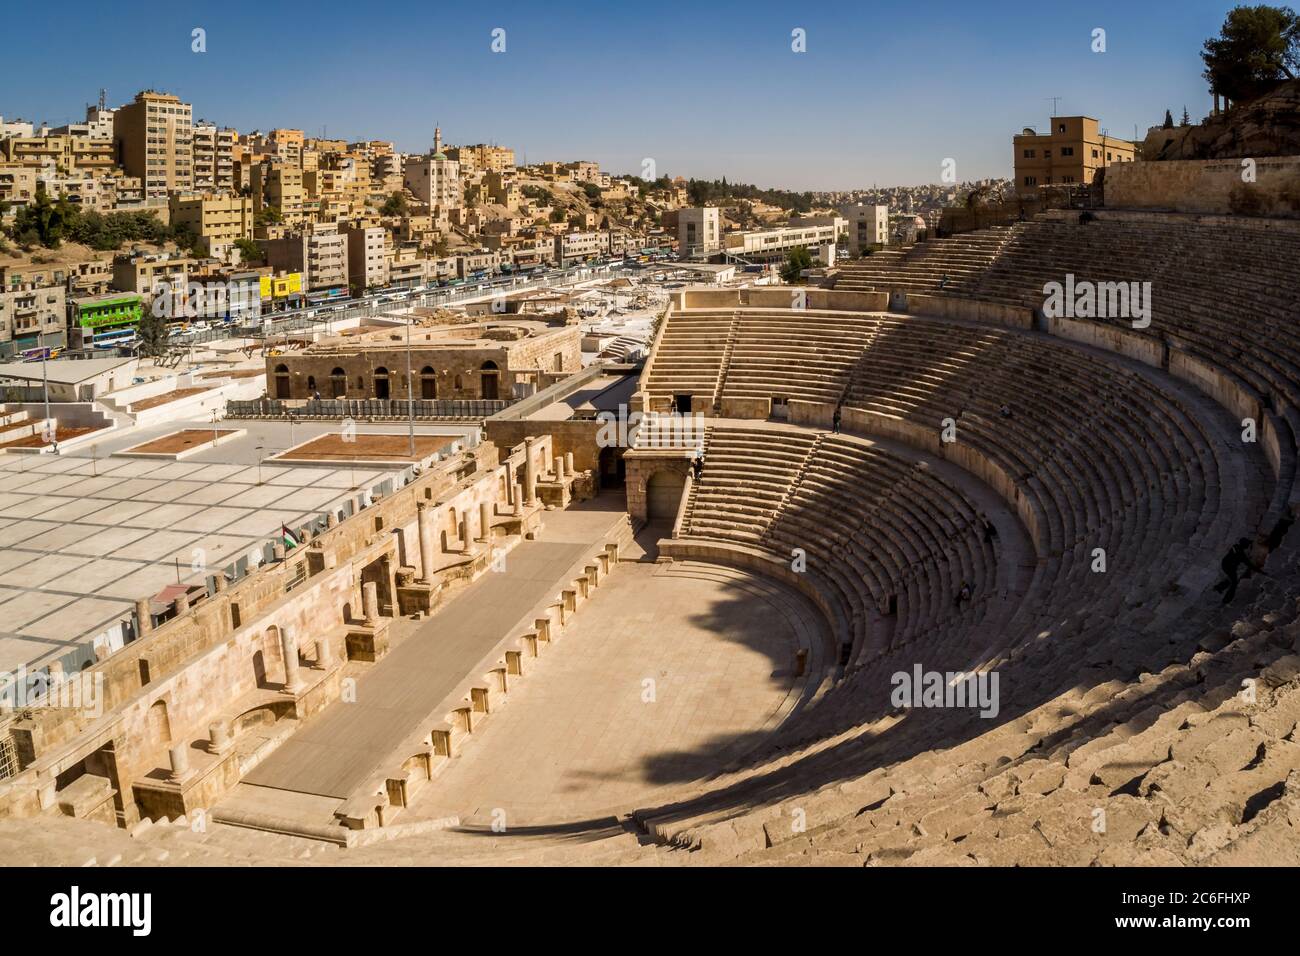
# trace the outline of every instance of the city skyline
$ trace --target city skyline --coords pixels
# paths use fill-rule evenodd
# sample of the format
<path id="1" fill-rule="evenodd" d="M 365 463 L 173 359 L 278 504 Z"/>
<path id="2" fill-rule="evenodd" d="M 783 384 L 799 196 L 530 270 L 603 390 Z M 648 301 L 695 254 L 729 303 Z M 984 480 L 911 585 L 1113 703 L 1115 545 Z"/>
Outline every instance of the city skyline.
<path id="1" fill-rule="evenodd" d="M 653 17 L 583 5 L 551 18 L 507 5 L 482 14 L 454 10 L 432 16 L 408 3 L 394 5 L 391 20 L 369 15 L 365 34 L 341 5 L 319 4 L 316 20 L 236 2 L 213 12 L 152 11 L 143 24 L 90 7 L 79 18 L 99 49 L 133 38 L 151 55 L 121 59 L 73 55 L 55 77 L 39 69 L 36 54 L 16 50 L 0 114 L 56 125 L 76 120 L 105 87 L 109 106 L 122 105 L 143 88 L 167 89 L 194 105 L 194 115 L 244 132 L 287 125 L 313 136 L 392 140 L 402 152 L 427 151 L 437 124 L 448 143 L 498 143 L 513 148 L 520 161 L 590 159 L 615 174 L 641 174 L 649 158 L 656 174 L 753 183 L 761 187 L 826 191 L 938 183 L 943 159 L 955 158 L 958 182 L 1010 176 L 1009 134 L 1057 115 L 1093 115 L 1114 136 L 1139 138 L 1169 110 L 1199 120 L 1209 109 L 1198 53 L 1202 40 L 1218 31 L 1227 3 L 1151 4 L 1140 10 L 1109 2 L 1078 13 L 1003 2 L 972 10 L 944 2 L 878 10 L 832 9 L 818 15 L 768 4 L 702 11 L 670 4 L 657 7 Z M 53 28 L 51 14 L 25 8 L 10 15 L 15 35 Z M 262 38 L 298 36 L 298 44 L 270 43 L 265 62 L 252 55 Z M 821 145 L 815 164 L 801 147 L 814 129 Z M 331 37 L 347 37 L 347 57 L 330 58 Z M 412 94 L 429 89 L 428 107 L 412 110 Z M 795 29 L 805 30 L 806 53 L 792 52 Z M 1105 53 L 1092 52 L 1094 29 L 1105 30 Z M 195 29 L 201 30 L 205 52 L 193 52 Z M 76 38 L 65 40 L 66 53 L 82 53 Z M 888 38 L 868 56 L 872 36 Z"/>

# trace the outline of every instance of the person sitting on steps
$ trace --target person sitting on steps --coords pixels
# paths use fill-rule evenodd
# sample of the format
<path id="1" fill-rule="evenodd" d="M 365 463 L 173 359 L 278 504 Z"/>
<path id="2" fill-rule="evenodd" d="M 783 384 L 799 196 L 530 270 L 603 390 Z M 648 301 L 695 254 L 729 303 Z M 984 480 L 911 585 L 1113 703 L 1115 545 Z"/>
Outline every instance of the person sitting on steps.
<path id="1" fill-rule="evenodd" d="M 1222 605 L 1227 605 L 1234 599 L 1239 581 L 1239 572 L 1243 565 L 1251 572 L 1266 574 L 1262 568 L 1251 560 L 1251 540 L 1247 537 L 1242 537 L 1225 555 L 1220 563 L 1226 579 L 1215 585 L 1214 590 L 1224 594 Z"/>

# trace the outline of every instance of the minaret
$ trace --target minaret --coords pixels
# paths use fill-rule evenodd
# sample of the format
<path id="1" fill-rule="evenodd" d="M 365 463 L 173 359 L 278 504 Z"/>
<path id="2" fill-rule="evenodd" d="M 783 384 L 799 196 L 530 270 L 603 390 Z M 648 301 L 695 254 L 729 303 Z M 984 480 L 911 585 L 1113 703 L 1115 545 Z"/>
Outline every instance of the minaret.
<path id="1" fill-rule="evenodd" d="M 441 132 L 440 127 L 435 127 L 434 147 L 433 150 L 434 154 L 436 155 L 442 152 L 441 145 Z"/>

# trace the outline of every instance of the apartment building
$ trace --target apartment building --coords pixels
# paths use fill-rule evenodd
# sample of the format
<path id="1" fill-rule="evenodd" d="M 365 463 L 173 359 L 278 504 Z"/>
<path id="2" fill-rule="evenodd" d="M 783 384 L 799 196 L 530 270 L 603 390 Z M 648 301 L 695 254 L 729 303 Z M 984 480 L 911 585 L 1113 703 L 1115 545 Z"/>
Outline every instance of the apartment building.
<path id="1" fill-rule="evenodd" d="M 0 157 L 4 162 L 61 172 L 84 171 L 103 173 L 113 169 L 115 162 L 113 146 L 110 141 L 82 136 L 51 133 L 45 136 L 13 137 L 0 141 Z"/>
<path id="2" fill-rule="evenodd" d="M 889 207 L 885 205 L 859 205 L 845 206 L 841 212 L 847 223 L 848 242 L 851 254 L 858 255 L 876 245 L 882 246 L 887 245 L 889 234 Z"/>
<path id="3" fill-rule="evenodd" d="M 22 165 L 20 163 L 0 163 L 0 200 L 15 205 L 22 205 L 35 199 L 39 169 Z"/>
<path id="4" fill-rule="evenodd" d="M 198 265 L 195 259 L 173 253 L 127 253 L 116 256 L 113 261 L 112 287 L 118 291 L 135 293 L 150 296 L 166 287 L 176 290 L 184 288 L 188 274 Z"/>
<path id="5" fill-rule="evenodd" d="M 272 146 L 275 156 L 288 165 L 301 168 L 304 145 L 303 131 L 296 129 L 272 129 L 266 138 Z"/>
<path id="6" fill-rule="evenodd" d="M 111 145 L 113 140 L 114 110 L 93 105 L 87 107 L 85 121 L 81 123 L 67 124 L 52 130 L 53 134 L 84 137 L 107 142 Z"/>
<path id="7" fill-rule="evenodd" d="M 259 215 L 269 208 L 278 209 L 282 220 L 287 223 L 299 222 L 304 218 L 306 194 L 302 169 L 287 164 L 265 162 L 252 172 L 252 194 L 254 215 Z"/>
<path id="8" fill-rule="evenodd" d="M 267 263 L 276 272 L 302 273 L 308 292 L 343 293 L 349 288 L 348 239 L 332 224 L 314 224 L 295 235 L 260 241 Z"/>
<path id="9" fill-rule="evenodd" d="M 447 157 L 458 162 L 463 173 L 484 172 L 504 172 L 514 168 L 515 159 L 513 150 L 505 147 L 482 144 L 468 146 L 452 147 L 446 150 Z"/>
<path id="10" fill-rule="evenodd" d="M 66 346 L 66 312 L 65 289 L 60 285 L 45 285 L 34 282 L 0 287 L 0 355 L 8 357 L 27 349 L 43 345 L 52 348 Z"/>
<path id="11" fill-rule="evenodd" d="M 1134 162 L 1137 148 L 1133 142 L 1108 136 L 1100 131 L 1098 120 L 1086 116 L 1052 117 L 1049 133 L 1043 136 L 1030 127 L 1013 137 L 1015 179 L 1017 191 L 1023 195 L 1033 194 L 1042 186 L 1086 184 L 1092 183 L 1097 170 L 1114 163 Z"/>
<path id="12" fill-rule="evenodd" d="M 349 285 L 354 290 L 385 287 L 388 283 L 389 273 L 388 233 L 382 226 L 346 226 L 341 231 L 347 240 L 347 253 Z"/>
<path id="13" fill-rule="evenodd" d="M 119 162 L 128 175 L 142 179 L 146 197 L 161 197 L 172 191 L 190 191 L 193 185 L 192 107 L 175 96 L 154 91 L 141 91 L 133 102 L 114 111 L 114 142 Z"/>
<path id="14" fill-rule="evenodd" d="M 232 245 L 240 239 L 253 238 L 253 201 L 246 196 L 205 194 L 175 195 L 168 200 L 172 226 L 188 226 L 199 239 L 206 254 L 225 259 Z"/>
<path id="15" fill-rule="evenodd" d="M 71 319 L 70 345 L 77 348 L 84 347 L 92 342 L 96 336 L 138 326 L 144 311 L 144 302 L 141 295 L 133 293 L 105 293 L 75 297 L 70 302 Z"/>
<path id="16" fill-rule="evenodd" d="M 234 150 L 238 137 L 237 131 L 229 128 L 223 129 L 202 120 L 193 124 L 193 152 L 194 190 L 226 192 L 235 190 Z"/>
<path id="17" fill-rule="evenodd" d="M 682 255 L 697 254 L 708 255 L 720 251 L 722 244 L 721 213 L 717 207 L 692 207 L 676 210 L 677 234 L 679 249 Z"/>
<path id="18" fill-rule="evenodd" d="M 601 231 L 574 231 L 555 236 L 555 260 L 561 267 L 599 257 L 608 251 L 608 233 Z"/>

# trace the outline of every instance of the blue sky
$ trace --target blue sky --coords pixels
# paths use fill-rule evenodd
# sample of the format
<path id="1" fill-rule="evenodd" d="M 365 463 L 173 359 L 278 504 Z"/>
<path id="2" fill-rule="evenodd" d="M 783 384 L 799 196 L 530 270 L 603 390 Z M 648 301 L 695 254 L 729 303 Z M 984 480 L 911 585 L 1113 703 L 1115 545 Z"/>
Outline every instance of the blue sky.
<path id="1" fill-rule="evenodd" d="M 515 148 L 518 159 L 593 159 L 612 172 L 639 172 L 644 158 L 654 158 L 658 174 L 715 177 L 797 190 L 937 182 L 943 158 L 953 157 L 961 180 L 1011 173 L 1011 135 L 1027 125 L 1044 126 L 1056 95 L 1061 113 L 1096 115 L 1112 135 L 1132 136 L 1187 106 L 1195 122 L 1209 110 L 1198 52 L 1204 39 L 1217 33 L 1231 2 L 1195 0 L 1097 0 L 1084 4 L 915 0 L 908 2 L 744 3 L 426 2 L 178 3 L 101 2 L 27 3 L 9 0 L 0 113 L 56 124 L 76 120 L 104 86 L 116 106 L 145 86 L 173 91 L 194 105 L 195 115 L 246 131 L 283 125 L 333 137 L 391 139 L 408 152 L 427 148 L 436 122 L 449 143 L 497 142 Z M 191 30 L 206 29 L 207 53 L 191 52 Z M 806 30 L 807 53 L 791 52 L 791 30 Z M 1107 52 L 1091 52 L 1092 30 L 1106 29 Z M 506 52 L 490 51 L 494 28 L 505 29 Z"/>

